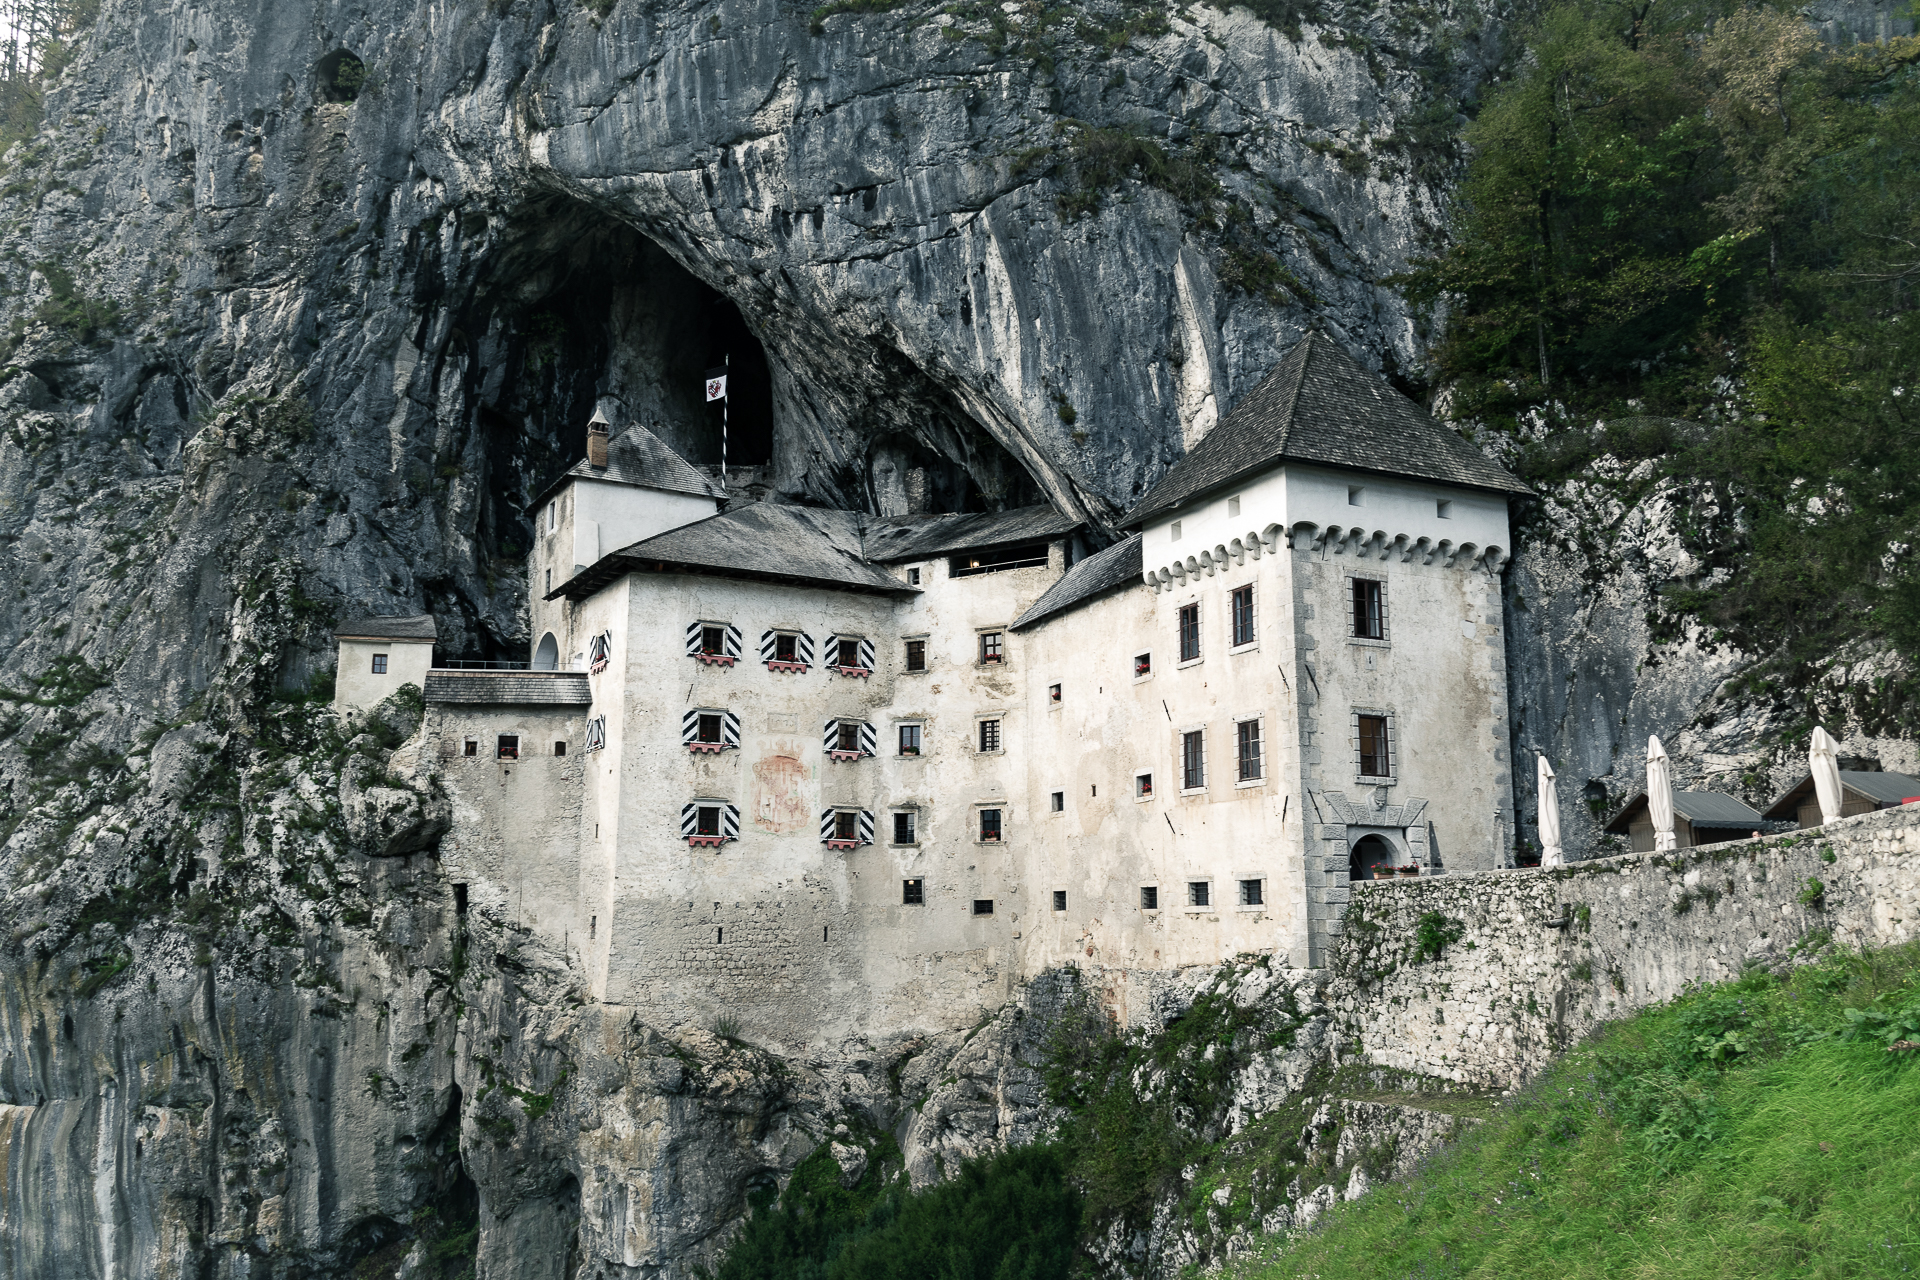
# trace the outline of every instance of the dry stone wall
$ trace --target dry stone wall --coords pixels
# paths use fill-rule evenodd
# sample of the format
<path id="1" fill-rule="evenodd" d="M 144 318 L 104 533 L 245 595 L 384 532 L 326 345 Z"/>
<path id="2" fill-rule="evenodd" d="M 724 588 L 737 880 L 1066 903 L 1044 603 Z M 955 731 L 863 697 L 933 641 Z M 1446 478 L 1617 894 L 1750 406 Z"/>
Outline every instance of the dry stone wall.
<path id="1" fill-rule="evenodd" d="M 1790 963 L 1830 941 L 1845 947 L 1894 945 L 1920 937 L 1920 805 L 1846 819 L 1815 830 L 1660 854 L 1629 854 L 1560 868 L 1355 884 L 1341 939 L 1332 953 L 1326 1003 L 1349 1047 L 1374 1065 L 1485 1087 L 1512 1088 L 1603 1021 L 1679 994 L 1689 982 L 1731 979 L 1750 963 Z"/>

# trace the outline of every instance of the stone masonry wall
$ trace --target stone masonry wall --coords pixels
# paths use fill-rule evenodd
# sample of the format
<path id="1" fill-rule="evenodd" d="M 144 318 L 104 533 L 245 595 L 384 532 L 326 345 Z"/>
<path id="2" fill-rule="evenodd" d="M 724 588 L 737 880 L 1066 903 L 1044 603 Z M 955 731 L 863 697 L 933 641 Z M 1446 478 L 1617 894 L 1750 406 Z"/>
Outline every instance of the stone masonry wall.
<path id="1" fill-rule="evenodd" d="M 1679 994 L 1688 982 L 1730 979 L 1752 962 L 1783 963 L 1811 954 L 1829 935 L 1834 945 L 1882 947 L 1920 938 L 1920 805 L 1846 819 L 1809 831 L 1660 854 L 1631 854 L 1551 869 L 1357 883 L 1331 961 L 1326 1003 L 1341 1034 L 1375 1065 L 1436 1076 L 1480 1087 L 1512 1088 L 1603 1021 Z M 1431 960 L 1420 949 L 1421 918 L 1459 933 Z"/>

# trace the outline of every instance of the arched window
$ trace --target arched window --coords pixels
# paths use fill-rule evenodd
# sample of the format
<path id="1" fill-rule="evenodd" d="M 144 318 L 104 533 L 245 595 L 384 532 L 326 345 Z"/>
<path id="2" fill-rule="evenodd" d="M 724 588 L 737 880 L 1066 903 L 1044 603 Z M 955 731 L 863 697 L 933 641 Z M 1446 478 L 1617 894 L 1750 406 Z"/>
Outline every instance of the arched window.
<path id="1" fill-rule="evenodd" d="M 558 648 L 555 636 L 549 632 L 543 635 L 535 651 L 533 666 L 534 670 L 558 670 Z"/>

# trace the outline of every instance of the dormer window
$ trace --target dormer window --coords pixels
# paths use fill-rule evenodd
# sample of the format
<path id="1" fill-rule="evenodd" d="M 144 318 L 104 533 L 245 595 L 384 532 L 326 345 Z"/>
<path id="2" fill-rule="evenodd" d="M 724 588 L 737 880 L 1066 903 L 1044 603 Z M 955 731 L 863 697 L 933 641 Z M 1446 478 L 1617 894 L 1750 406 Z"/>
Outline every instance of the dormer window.
<path id="1" fill-rule="evenodd" d="M 874 823 L 872 814 L 868 810 L 848 808 L 832 808 L 823 811 L 821 817 L 821 840 L 830 849 L 850 850 L 858 846 L 872 844 L 874 837 Z"/>
<path id="2" fill-rule="evenodd" d="M 813 641 L 806 632 L 770 630 L 763 633 L 760 649 L 763 662 L 771 670 L 790 673 L 804 673 L 813 663 Z"/>
<path id="3" fill-rule="evenodd" d="M 851 761 L 877 754 L 877 733 L 873 725 L 862 720 L 846 719 L 828 719 L 824 727 L 824 748 L 830 759 L 837 761 Z"/>
<path id="4" fill-rule="evenodd" d="M 736 713 L 722 709 L 696 709 L 683 712 L 681 740 L 691 753 L 698 754 L 717 754 L 725 750 L 738 748 L 740 741 L 740 721 Z"/>
<path id="5" fill-rule="evenodd" d="M 739 811 L 737 806 L 718 800 L 696 800 L 683 806 L 681 818 L 681 835 L 691 847 L 718 847 L 727 842 L 737 841 L 739 830 Z"/>
<path id="6" fill-rule="evenodd" d="M 686 652 L 704 665 L 730 667 L 738 660 L 741 650 L 741 636 L 738 628 L 730 624 L 704 620 L 691 623 L 688 627 L 686 637 Z"/>
<path id="7" fill-rule="evenodd" d="M 865 679 L 871 675 L 875 665 L 875 651 L 871 641 L 862 637 L 836 635 L 827 641 L 828 665 L 829 669 L 846 676 Z"/>

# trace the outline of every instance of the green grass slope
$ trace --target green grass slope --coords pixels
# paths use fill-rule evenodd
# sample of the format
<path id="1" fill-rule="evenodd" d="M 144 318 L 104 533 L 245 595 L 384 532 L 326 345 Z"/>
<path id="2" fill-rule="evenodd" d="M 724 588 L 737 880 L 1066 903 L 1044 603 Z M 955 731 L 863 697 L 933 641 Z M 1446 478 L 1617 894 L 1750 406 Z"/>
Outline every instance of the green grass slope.
<path id="1" fill-rule="evenodd" d="M 1282 1241 L 1231 1269 L 1239 1280 L 1356 1280 L 1360 1278 L 1527 1277 L 1687 1280 L 1910 1276 L 1920 1272 L 1920 1048 L 1893 1047 L 1920 1041 L 1920 946 L 1861 955 L 1835 955 L 1781 977 L 1760 970 L 1727 984 L 1702 988 L 1615 1025 L 1559 1063 L 1470 1137 L 1440 1154 L 1410 1184 L 1389 1186 L 1332 1212 L 1315 1231 Z"/>

